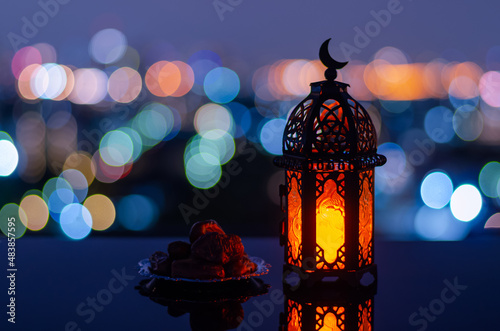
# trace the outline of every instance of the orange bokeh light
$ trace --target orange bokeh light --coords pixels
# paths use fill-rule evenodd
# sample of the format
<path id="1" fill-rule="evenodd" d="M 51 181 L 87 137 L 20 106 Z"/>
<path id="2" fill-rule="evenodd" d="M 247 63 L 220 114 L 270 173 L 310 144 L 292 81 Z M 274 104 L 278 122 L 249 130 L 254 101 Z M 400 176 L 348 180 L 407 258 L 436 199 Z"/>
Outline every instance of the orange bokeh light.
<path id="1" fill-rule="evenodd" d="M 64 100 L 66 98 L 70 95 L 73 89 L 75 84 L 75 80 L 73 72 L 70 68 L 64 65 L 59 65 L 64 69 L 66 76 L 66 84 L 63 90 L 57 97 L 53 98 L 53 100 L 58 101 Z"/>
<path id="2" fill-rule="evenodd" d="M 38 98 L 33 92 L 31 88 L 31 80 L 33 76 L 41 66 L 40 64 L 31 64 L 23 69 L 19 76 L 17 87 L 18 87 L 19 95 L 25 99 L 30 100 L 34 100 Z"/>
<path id="3" fill-rule="evenodd" d="M 171 95 L 175 93 L 181 84 L 182 77 L 181 72 L 175 63 L 167 61 L 160 61 L 153 64 L 148 70 L 146 74 L 145 81 L 147 87 L 151 93 L 159 97 L 166 97 Z"/>
<path id="4" fill-rule="evenodd" d="M 194 84 L 194 72 L 192 68 L 188 64 L 181 61 L 173 61 L 172 63 L 176 65 L 179 70 L 181 74 L 181 79 L 180 84 L 176 90 L 170 96 L 177 97 L 182 97 L 190 91 Z"/>
<path id="5" fill-rule="evenodd" d="M 366 85 L 371 92 L 380 99 L 387 100 L 411 100 L 424 99 L 428 97 L 424 84 L 422 73 L 425 67 L 424 65 L 419 63 L 413 64 L 400 64 L 394 65 L 382 60 L 375 60 L 366 66 L 364 74 L 364 80 Z"/>

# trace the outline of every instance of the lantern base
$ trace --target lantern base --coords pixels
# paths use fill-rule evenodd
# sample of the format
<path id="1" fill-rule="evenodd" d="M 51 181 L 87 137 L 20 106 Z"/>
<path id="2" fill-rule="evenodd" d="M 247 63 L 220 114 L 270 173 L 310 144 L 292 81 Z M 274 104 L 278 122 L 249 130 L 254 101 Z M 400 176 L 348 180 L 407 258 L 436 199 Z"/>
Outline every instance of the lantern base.
<path id="1" fill-rule="evenodd" d="M 283 265 L 283 282 L 285 287 L 297 289 L 298 288 L 312 288 L 318 286 L 330 285 L 333 287 L 341 288 L 346 286 L 356 288 L 376 288 L 377 284 L 377 267 L 375 263 L 370 265 L 356 270 L 331 270 L 327 271 L 321 270 L 317 270 L 311 271 L 291 265 Z M 299 280 L 293 284 L 287 281 L 287 277 L 294 273 L 298 275 Z"/>

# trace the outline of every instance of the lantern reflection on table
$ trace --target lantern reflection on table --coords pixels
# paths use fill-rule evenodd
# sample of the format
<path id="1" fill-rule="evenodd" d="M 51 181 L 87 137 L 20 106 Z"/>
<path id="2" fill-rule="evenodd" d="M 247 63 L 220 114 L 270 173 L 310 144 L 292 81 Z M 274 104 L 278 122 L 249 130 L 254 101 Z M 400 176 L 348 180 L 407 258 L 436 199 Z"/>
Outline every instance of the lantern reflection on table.
<path id="1" fill-rule="evenodd" d="M 348 84 L 335 81 L 337 75 L 336 71 L 347 64 L 336 61 L 328 54 L 328 40 L 322 44 L 320 51 L 320 59 L 328 68 L 325 73 L 326 81 L 311 83 L 311 92 L 291 113 L 285 128 L 283 140 L 283 156 L 275 158 L 275 164 L 286 169 L 285 178 L 285 185 L 280 187 L 281 200 L 286 202 L 281 208 L 288 214 L 281 226 L 281 244 L 285 246 L 285 264 L 284 269 L 302 274 L 308 273 L 307 282 L 321 281 L 324 277 L 335 276 L 355 286 L 366 272 L 376 275 L 374 260 L 373 226 L 374 196 L 374 167 L 382 165 L 386 162 L 386 158 L 376 153 L 377 142 L 375 129 L 367 111 L 347 93 Z"/>
<path id="2" fill-rule="evenodd" d="M 306 292 L 300 291 L 296 292 L 285 289 L 285 305 L 284 312 L 280 316 L 280 331 L 310 331 L 314 330 L 323 331 L 369 331 L 373 330 L 374 322 L 374 300 L 375 290 L 373 287 L 369 290 L 360 290 L 352 288 L 342 291 L 329 291 L 324 288 Z"/>

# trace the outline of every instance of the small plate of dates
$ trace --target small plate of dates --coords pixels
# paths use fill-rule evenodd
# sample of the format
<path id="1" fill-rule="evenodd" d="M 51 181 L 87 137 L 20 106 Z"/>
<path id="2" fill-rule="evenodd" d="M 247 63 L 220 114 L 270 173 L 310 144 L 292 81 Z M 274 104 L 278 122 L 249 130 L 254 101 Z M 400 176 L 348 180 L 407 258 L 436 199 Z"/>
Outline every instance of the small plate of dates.
<path id="1" fill-rule="evenodd" d="M 173 281 L 207 283 L 240 280 L 267 274 L 271 266 L 261 258 L 249 256 L 246 253 L 240 237 L 233 234 L 226 234 L 215 220 L 207 220 L 195 223 L 190 230 L 189 241 L 174 241 L 168 244 L 167 252 L 158 251 L 152 254 L 149 258 L 139 261 L 139 275 L 146 277 L 151 277 Z"/>

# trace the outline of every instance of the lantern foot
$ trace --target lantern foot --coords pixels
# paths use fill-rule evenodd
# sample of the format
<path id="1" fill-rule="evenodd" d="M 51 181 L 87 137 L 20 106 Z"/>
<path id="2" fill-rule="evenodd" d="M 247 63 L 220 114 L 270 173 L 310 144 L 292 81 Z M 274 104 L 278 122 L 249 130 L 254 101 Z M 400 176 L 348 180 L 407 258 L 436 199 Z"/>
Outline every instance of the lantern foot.
<path id="1" fill-rule="evenodd" d="M 320 287 L 329 286 L 336 289 L 349 288 L 377 288 L 377 268 L 376 263 L 362 268 L 354 270 L 331 270 L 327 271 L 317 270 L 313 272 L 291 265 L 284 265 L 283 270 L 283 279 L 284 287 L 291 289 L 305 288 L 310 289 L 320 286 Z"/>

